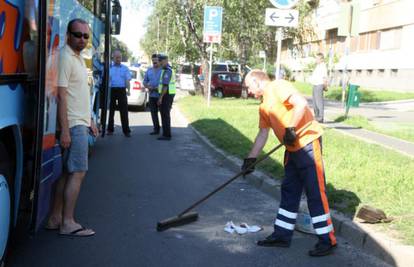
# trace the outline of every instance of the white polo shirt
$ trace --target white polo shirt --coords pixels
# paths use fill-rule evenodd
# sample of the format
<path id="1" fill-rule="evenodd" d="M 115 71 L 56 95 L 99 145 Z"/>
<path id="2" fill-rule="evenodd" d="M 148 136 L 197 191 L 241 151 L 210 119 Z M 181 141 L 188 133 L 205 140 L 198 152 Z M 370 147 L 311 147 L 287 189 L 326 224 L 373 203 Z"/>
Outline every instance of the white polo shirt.
<path id="1" fill-rule="evenodd" d="M 326 77 L 327 79 L 327 68 L 325 64 L 326 63 L 322 63 L 318 64 L 312 73 L 311 77 L 310 78 L 310 83 L 313 85 L 323 85 L 325 82 Z"/>
<path id="2" fill-rule="evenodd" d="M 69 128 L 78 125 L 84 125 L 89 127 L 91 122 L 90 97 L 90 89 L 88 85 L 88 76 L 86 66 L 83 58 L 75 53 L 68 45 L 65 45 L 60 52 L 59 70 L 58 79 L 58 86 L 67 88 L 67 107 Z"/>

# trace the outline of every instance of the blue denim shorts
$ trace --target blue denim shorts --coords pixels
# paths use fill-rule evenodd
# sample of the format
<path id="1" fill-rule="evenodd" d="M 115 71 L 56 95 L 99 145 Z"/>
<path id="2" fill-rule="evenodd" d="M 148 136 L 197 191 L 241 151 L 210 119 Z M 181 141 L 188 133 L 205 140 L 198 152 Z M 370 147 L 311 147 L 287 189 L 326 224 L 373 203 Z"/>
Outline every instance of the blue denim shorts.
<path id="1" fill-rule="evenodd" d="M 71 128 L 70 129 L 71 144 L 69 148 L 63 150 L 63 164 L 64 170 L 69 173 L 78 172 L 86 172 L 88 169 L 88 127 L 83 125 L 78 125 Z"/>

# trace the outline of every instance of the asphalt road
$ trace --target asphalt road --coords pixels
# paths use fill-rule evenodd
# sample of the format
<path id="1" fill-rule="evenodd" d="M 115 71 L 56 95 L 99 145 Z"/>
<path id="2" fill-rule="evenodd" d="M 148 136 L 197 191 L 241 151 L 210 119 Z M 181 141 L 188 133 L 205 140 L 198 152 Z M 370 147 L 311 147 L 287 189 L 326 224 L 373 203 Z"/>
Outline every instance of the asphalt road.
<path id="1" fill-rule="evenodd" d="M 260 248 L 255 245 L 255 241 L 267 235 L 271 232 L 278 205 L 275 200 L 254 188 L 243 180 L 239 180 L 198 208 L 200 219 L 195 223 L 160 233 L 155 231 L 156 221 L 172 216 L 234 174 L 234 168 L 225 165 L 223 160 L 203 144 L 186 125 L 174 120 L 173 138 L 171 142 L 157 141 L 155 137 L 147 135 L 151 131 L 149 113 L 138 113 L 130 112 L 130 118 L 133 131 L 131 138 L 124 138 L 118 126 L 114 136 L 108 136 L 98 142 L 90 160 L 90 168 L 83 186 L 77 210 L 78 219 L 83 224 L 96 230 L 96 236 L 87 238 L 70 238 L 58 236 L 56 232 L 41 230 L 36 236 L 19 240 L 12 256 L 10 266 L 77 266 L 210 266 L 388 266 L 348 245 L 344 240 L 339 239 L 339 247 L 334 255 L 321 258 L 312 258 L 307 256 L 307 251 L 317 242 L 315 237 L 296 232 L 291 248 Z M 264 226 L 264 230 L 258 233 L 243 235 L 229 234 L 223 231 L 226 221 Z"/>

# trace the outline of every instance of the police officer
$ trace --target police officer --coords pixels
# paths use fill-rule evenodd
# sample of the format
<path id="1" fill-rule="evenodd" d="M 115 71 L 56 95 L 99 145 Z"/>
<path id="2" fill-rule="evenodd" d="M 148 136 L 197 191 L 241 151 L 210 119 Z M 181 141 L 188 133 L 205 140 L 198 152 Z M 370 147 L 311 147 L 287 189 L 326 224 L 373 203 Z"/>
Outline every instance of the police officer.
<path id="1" fill-rule="evenodd" d="M 109 115 L 108 130 L 108 135 L 112 135 L 114 131 L 114 115 L 117 101 L 118 103 L 121 119 L 122 128 L 123 132 L 126 137 L 131 137 L 131 131 L 129 127 L 128 110 L 128 106 L 126 90 L 130 87 L 130 83 L 131 77 L 130 71 L 127 66 L 121 64 L 122 57 L 120 49 L 113 52 L 113 63 L 110 69 L 111 96 L 110 111 Z"/>
<path id="2" fill-rule="evenodd" d="M 330 254 L 336 246 L 336 241 L 332 221 L 330 217 L 328 200 L 326 194 L 326 187 L 320 140 L 323 130 L 319 123 L 315 121 L 311 111 L 306 101 L 289 82 L 282 80 L 271 82 L 267 74 L 260 70 L 253 70 L 245 77 L 245 85 L 248 89 L 249 93 L 253 93 L 257 97 L 262 97 L 262 102 L 259 108 L 259 131 L 254 144 L 248 156 L 244 161 L 242 168 L 247 174 L 255 170 L 250 167 L 264 147 L 268 138 L 269 129 L 271 128 L 277 137 L 286 147 L 284 163 L 285 177 L 281 186 L 281 202 L 274 225 L 274 232 L 263 240 L 258 241 L 258 246 L 275 247 L 289 247 L 291 242 L 299 207 L 302 191 L 305 190 L 312 222 L 319 241 L 309 253 L 310 256 L 322 256 Z"/>
<path id="3" fill-rule="evenodd" d="M 164 54 L 159 54 L 158 58 L 160 64 L 162 68 L 159 85 L 159 90 L 160 96 L 158 101 L 158 105 L 160 109 L 162 123 L 163 135 L 157 139 L 159 140 L 171 140 L 171 122 L 170 113 L 173 101 L 176 91 L 175 74 L 168 62 L 168 57 Z"/>
<path id="4" fill-rule="evenodd" d="M 159 87 L 160 77 L 162 69 L 159 64 L 158 54 L 152 54 L 152 61 L 153 67 L 149 68 L 145 74 L 143 82 L 144 86 L 149 90 L 149 104 L 153 125 L 153 130 L 149 135 L 158 135 L 160 132 L 160 125 L 158 115 L 159 108 L 158 106 L 158 102 L 160 94 L 158 93 Z"/>

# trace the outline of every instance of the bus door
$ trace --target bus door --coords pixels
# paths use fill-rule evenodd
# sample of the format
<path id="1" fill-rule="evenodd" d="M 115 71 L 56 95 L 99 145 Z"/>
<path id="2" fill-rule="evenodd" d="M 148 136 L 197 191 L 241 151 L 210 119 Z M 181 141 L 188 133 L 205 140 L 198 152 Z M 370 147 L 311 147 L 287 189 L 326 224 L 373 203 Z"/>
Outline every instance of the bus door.
<path id="1" fill-rule="evenodd" d="M 34 160 L 33 168 L 34 180 L 32 215 L 31 229 L 35 231 L 40 227 L 44 220 L 48 215 L 52 198 L 53 187 L 56 181 L 60 177 L 62 170 L 62 163 L 61 150 L 56 138 L 57 122 L 57 98 L 58 90 L 57 86 L 59 55 L 59 46 L 62 40 L 58 7 L 59 1 L 51 0 L 42 1 L 36 0 L 29 0 L 25 2 L 29 13 L 37 13 L 38 31 L 36 38 L 38 45 L 38 65 L 37 100 L 35 105 L 36 121 Z M 44 35 L 47 38 L 37 38 Z"/>

